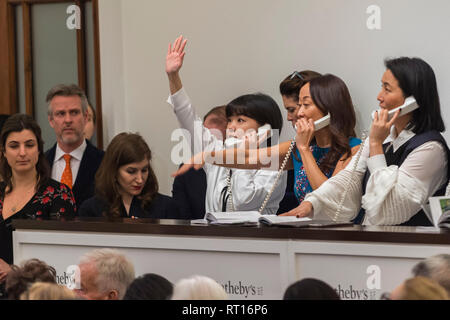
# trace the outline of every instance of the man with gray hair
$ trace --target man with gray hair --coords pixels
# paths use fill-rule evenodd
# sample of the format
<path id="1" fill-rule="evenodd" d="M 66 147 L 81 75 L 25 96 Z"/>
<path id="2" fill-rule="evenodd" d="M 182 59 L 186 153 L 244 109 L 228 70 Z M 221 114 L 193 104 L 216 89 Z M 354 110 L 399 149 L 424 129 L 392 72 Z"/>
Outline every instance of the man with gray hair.
<path id="1" fill-rule="evenodd" d="M 426 277 L 431 279 L 440 284 L 447 292 L 450 297 L 450 254 L 440 254 L 429 257 L 414 266 L 412 272 L 415 277 L 420 276 Z"/>
<path id="2" fill-rule="evenodd" d="M 98 149 L 84 138 L 84 131 L 88 116 L 88 104 L 86 96 L 83 90 L 76 85 L 67 85 L 61 84 L 55 86 L 49 90 L 46 99 L 48 106 L 48 120 L 56 135 L 56 144 L 45 153 L 47 159 L 51 167 L 51 176 L 54 180 L 62 182 L 72 189 L 76 202 L 78 209 L 83 201 L 93 196 L 95 191 L 94 184 L 96 172 L 103 158 L 104 152 Z"/>
<path id="3" fill-rule="evenodd" d="M 110 249 L 96 249 L 84 255 L 79 263 L 80 273 L 80 288 L 76 290 L 77 294 L 81 297 L 90 300 L 121 300 L 125 294 L 128 287 L 133 281 L 135 276 L 134 266 L 123 254 L 116 250 Z"/>

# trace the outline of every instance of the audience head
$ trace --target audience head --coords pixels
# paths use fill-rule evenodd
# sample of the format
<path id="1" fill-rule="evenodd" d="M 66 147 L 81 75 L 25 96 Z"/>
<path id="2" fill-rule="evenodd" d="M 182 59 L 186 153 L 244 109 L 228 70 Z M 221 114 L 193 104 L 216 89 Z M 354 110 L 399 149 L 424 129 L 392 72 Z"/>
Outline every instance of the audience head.
<path id="1" fill-rule="evenodd" d="M 82 144 L 84 137 L 84 130 L 88 115 L 88 104 L 86 96 L 83 90 L 75 84 L 69 85 L 60 84 L 51 88 L 47 95 L 46 100 L 48 107 L 48 118 L 50 125 L 54 130 L 58 144 L 64 152 L 70 152 Z"/>
<path id="2" fill-rule="evenodd" d="M 420 276 L 408 279 L 405 281 L 391 292 L 390 297 L 391 300 L 448 300 L 448 295 L 445 289 L 436 282 L 430 279 L 423 277 Z"/>
<path id="3" fill-rule="evenodd" d="M 172 297 L 172 300 L 227 300 L 228 296 L 222 286 L 212 279 L 208 277 L 202 276 L 192 276 L 192 277 L 181 280 L 175 284 Z"/>
<path id="4" fill-rule="evenodd" d="M 436 78 L 433 70 L 429 64 L 419 58 L 400 57 L 395 59 L 389 59 L 385 60 L 386 71 L 383 75 L 382 80 L 382 88 L 377 98 L 382 108 L 392 109 L 403 104 L 406 97 L 413 96 L 416 100 L 419 106 L 412 114 L 412 119 L 410 123 L 412 127 L 412 131 L 417 134 L 431 130 L 444 131 L 445 127 L 441 114 L 440 103 L 437 86 Z"/>
<path id="5" fill-rule="evenodd" d="M 64 286 L 53 283 L 36 282 L 26 291 L 20 295 L 20 300 L 73 300 L 77 299 L 75 292 L 71 290 Z"/>
<path id="6" fill-rule="evenodd" d="M 299 92 L 302 86 L 307 83 L 314 78 L 319 77 L 321 74 L 314 71 L 305 70 L 299 72 L 295 71 L 291 74 L 286 77 L 280 84 L 279 88 L 282 96 L 284 106 L 287 111 L 287 120 L 291 122 L 293 127 L 294 127 L 297 120 L 298 106 L 299 96 Z"/>
<path id="7" fill-rule="evenodd" d="M 165 278 L 159 275 L 150 273 L 151 274 L 146 274 L 135 279 L 129 286 L 123 299 L 124 300 L 165 300 L 170 299 L 173 292 L 173 287 L 172 283 Z"/>
<path id="8" fill-rule="evenodd" d="M 97 172 L 95 181 L 96 191 L 97 195 L 106 201 L 110 204 L 110 211 L 104 214 L 111 217 L 120 216 L 120 209 L 122 201 L 122 197 L 129 196 L 137 196 L 141 201 L 143 207 L 152 202 L 158 191 L 158 184 L 156 176 L 150 164 L 151 158 L 151 152 L 147 144 L 139 134 L 127 133 L 120 133 L 114 137 L 108 146 L 105 155 Z"/>
<path id="9" fill-rule="evenodd" d="M 88 140 L 90 140 L 93 136 L 95 132 L 96 124 L 96 115 L 95 111 L 91 105 L 91 104 L 88 103 L 88 107 L 87 112 L 88 114 L 87 119 L 84 130 L 84 138 Z"/>
<path id="10" fill-rule="evenodd" d="M 338 160 L 344 154 L 351 157 L 351 149 L 348 142 L 350 137 L 356 136 L 354 129 L 356 122 L 356 118 L 351 97 L 348 89 L 343 80 L 336 76 L 331 74 L 327 74 L 312 79 L 300 89 L 298 119 L 304 118 L 307 120 L 311 119 L 315 121 L 323 117 L 328 114 L 330 115 L 330 125 L 321 130 L 329 130 L 331 137 L 331 145 L 330 150 L 325 157 L 319 167 L 325 172 L 334 168 Z"/>
<path id="11" fill-rule="evenodd" d="M 340 297 L 332 287 L 326 283 L 317 279 L 307 278 L 298 281 L 290 285 L 285 291 L 283 299 L 286 300 L 340 300 Z"/>
<path id="12" fill-rule="evenodd" d="M 23 292 L 24 292 L 28 289 L 30 285 L 36 282 L 43 282 L 56 283 L 56 270 L 44 262 L 37 259 L 31 259 L 26 261 L 19 266 L 13 265 L 6 278 L 5 291 L 9 300 L 18 300 Z"/>
<path id="13" fill-rule="evenodd" d="M 228 122 L 227 129 L 227 136 L 233 136 L 240 138 L 249 130 L 256 130 L 265 124 L 270 124 L 271 128 L 278 131 L 280 134 L 283 123 L 281 112 L 277 103 L 270 96 L 260 93 L 250 94 L 241 96 L 231 101 L 226 107 L 226 114 Z M 268 144 L 270 144 L 270 137 L 268 140 Z"/>
<path id="14" fill-rule="evenodd" d="M 96 249 L 84 255 L 79 263 L 81 288 L 77 290 L 78 295 L 83 298 L 91 300 L 118 300 L 122 299 L 129 285 L 133 282 L 135 274 L 133 265 L 123 254 L 116 250 L 110 249 Z"/>
<path id="15" fill-rule="evenodd" d="M 9 191 L 12 191 L 12 175 L 20 172 L 33 171 L 35 170 L 38 178 L 38 185 L 49 177 L 50 173 L 50 169 L 44 153 L 44 143 L 41 136 L 41 130 L 38 124 L 31 116 L 23 114 L 15 114 L 8 118 L 2 129 L 0 138 L 2 155 L 0 158 L 0 175 L 6 183 Z"/>
<path id="16" fill-rule="evenodd" d="M 226 136 L 227 121 L 226 112 L 226 106 L 218 106 L 213 108 L 205 115 L 203 119 L 203 123 L 204 127 L 210 129 L 212 134 L 213 134 L 220 140 L 224 140 Z"/>
<path id="17" fill-rule="evenodd" d="M 415 265 L 412 271 L 414 277 L 420 276 L 432 279 L 438 283 L 445 289 L 450 297 L 450 254 L 438 254 L 430 257 L 422 261 Z"/>

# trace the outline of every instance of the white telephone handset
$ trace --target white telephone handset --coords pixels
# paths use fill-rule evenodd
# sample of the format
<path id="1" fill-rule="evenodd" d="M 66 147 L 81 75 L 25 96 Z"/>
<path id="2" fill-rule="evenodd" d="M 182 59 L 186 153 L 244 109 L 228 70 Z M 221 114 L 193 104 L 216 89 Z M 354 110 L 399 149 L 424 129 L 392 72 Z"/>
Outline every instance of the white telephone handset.
<path id="1" fill-rule="evenodd" d="M 314 124 L 315 131 L 317 131 L 329 125 L 330 123 L 330 114 L 327 114 L 327 115 L 315 121 Z M 297 125 L 295 125 L 295 130 L 298 130 Z"/>
<path id="2" fill-rule="evenodd" d="M 267 140 L 272 134 L 272 129 L 271 125 L 266 123 L 262 126 L 258 128 L 257 136 L 258 140 L 263 137 L 265 136 Z M 242 143 L 243 141 L 244 140 L 233 137 L 231 137 L 226 139 L 224 143 L 226 148 L 230 148 L 238 145 Z"/>
<path id="3" fill-rule="evenodd" d="M 388 112 L 388 120 L 391 120 L 397 110 L 401 110 L 399 116 L 399 117 L 409 113 L 419 108 L 419 106 L 413 96 L 411 96 L 406 98 L 404 104 L 398 107 L 393 109 Z M 372 119 L 374 119 L 375 113 L 377 110 L 372 112 Z"/>
<path id="4" fill-rule="evenodd" d="M 330 114 L 327 114 L 327 115 L 314 122 L 315 131 L 317 131 L 329 125 L 330 123 Z"/>

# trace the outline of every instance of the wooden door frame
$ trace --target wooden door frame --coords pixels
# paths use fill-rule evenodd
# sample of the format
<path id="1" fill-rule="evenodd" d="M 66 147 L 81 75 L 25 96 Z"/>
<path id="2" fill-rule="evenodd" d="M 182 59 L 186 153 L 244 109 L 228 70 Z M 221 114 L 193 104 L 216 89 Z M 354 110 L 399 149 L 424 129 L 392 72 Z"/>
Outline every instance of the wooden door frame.
<path id="1" fill-rule="evenodd" d="M 0 48 L 5 48 L 0 51 L 0 66 L 7 66 L 0 68 L 0 113 L 7 114 L 13 114 L 19 112 L 18 103 L 16 47 L 15 12 L 14 7 L 22 4 L 23 12 L 24 54 L 24 69 L 26 113 L 34 116 L 33 93 L 32 43 L 30 7 L 34 4 L 74 2 L 81 10 L 81 29 L 77 29 L 77 57 L 78 85 L 86 92 L 87 87 L 86 56 L 84 6 L 84 2 L 92 2 L 93 24 L 95 78 L 96 105 L 95 112 L 96 112 L 97 144 L 98 148 L 103 149 L 102 101 L 101 94 L 101 76 L 100 53 L 98 0 L 0 0 Z"/>

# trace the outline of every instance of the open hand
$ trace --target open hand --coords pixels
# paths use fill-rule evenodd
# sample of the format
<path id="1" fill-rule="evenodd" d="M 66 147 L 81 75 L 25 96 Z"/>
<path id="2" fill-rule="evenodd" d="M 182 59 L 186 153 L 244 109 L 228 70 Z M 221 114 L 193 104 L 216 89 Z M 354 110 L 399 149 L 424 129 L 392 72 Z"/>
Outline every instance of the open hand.
<path id="1" fill-rule="evenodd" d="M 388 110 L 382 109 L 375 112 L 374 117 L 371 128 L 369 138 L 371 144 L 382 144 L 389 135 L 390 134 L 390 130 L 392 126 L 400 113 L 400 109 L 396 112 L 390 121 L 388 121 Z"/>
<path id="2" fill-rule="evenodd" d="M 303 201 L 299 206 L 293 209 L 286 213 L 280 214 L 280 216 L 296 216 L 297 218 L 308 217 L 313 214 L 313 207 L 311 202 L 307 201 Z"/>
<path id="3" fill-rule="evenodd" d="M 166 58 L 166 73 L 170 75 L 170 74 L 177 73 L 181 69 L 183 62 L 185 53 L 184 49 L 188 40 L 183 38 L 182 34 L 174 41 L 173 46 L 169 43 L 168 51 Z"/>

